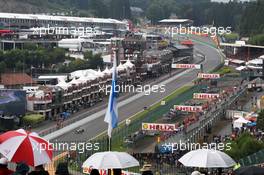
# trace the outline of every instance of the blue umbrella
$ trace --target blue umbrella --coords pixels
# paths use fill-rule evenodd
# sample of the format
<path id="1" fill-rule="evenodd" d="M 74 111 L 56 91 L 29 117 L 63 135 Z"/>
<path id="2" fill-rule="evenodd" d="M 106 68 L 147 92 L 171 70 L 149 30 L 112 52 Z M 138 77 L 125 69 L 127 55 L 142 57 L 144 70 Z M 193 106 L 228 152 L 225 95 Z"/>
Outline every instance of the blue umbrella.
<path id="1" fill-rule="evenodd" d="M 247 126 L 253 127 L 251 126 L 256 126 L 256 122 L 249 122 L 251 123 L 247 123 Z"/>

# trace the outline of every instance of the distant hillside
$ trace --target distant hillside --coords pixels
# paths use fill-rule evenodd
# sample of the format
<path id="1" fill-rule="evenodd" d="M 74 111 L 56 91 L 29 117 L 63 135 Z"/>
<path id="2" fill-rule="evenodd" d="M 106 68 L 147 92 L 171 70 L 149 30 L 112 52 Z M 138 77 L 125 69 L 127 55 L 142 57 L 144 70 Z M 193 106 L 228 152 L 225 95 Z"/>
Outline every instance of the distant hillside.
<path id="1" fill-rule="evenodd" d="M 55 13 L 59 14 L 64 13 L 65 15 L 78 16 L 82 16 L 103 17 L 108 18 L 110 17 L 118 19 L 124 18 L 131 18 L 130 5 L 130 0 L 0 0 L 0 12 L 23 13 Z"/>
<path id="2" fill-rule="evenodd" d="M 45 13 L 62 12 L 69 13 L 71 12 L 75 14 L 85 13 L 85 8 L 88 8 L 88 0 L 0 0 L 0 12 L 21 13 Z"/>

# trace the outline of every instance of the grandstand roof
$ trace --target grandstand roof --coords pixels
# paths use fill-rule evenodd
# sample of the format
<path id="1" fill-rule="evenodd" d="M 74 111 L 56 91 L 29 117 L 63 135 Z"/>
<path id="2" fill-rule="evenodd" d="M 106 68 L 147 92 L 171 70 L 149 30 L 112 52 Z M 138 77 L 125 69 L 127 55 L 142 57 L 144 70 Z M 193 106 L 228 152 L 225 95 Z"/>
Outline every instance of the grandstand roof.
<path id="1" fill-rule="evenodd" d="M 18 19 L 44 20 L 61 21 L 79 22 L 83 22 L 100 23 L 109 23 L 120 24 L 124 24 L 124 22 L 115 19 L 105 18 L 92 18 L 82 17 L 64 16 L 58 16 L 46 15 L 28 14 L 9 13 L 8 13 L 0 13 L 0 18 Z"/>

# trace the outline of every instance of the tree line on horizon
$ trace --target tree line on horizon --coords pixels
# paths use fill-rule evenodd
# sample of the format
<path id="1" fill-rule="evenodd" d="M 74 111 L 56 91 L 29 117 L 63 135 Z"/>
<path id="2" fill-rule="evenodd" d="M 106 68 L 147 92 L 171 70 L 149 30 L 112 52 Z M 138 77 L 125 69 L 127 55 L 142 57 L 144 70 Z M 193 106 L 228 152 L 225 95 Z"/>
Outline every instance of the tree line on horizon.
<path id="1" fill-rule="evenodd" d="M 151 21 L 152 24 L 156 24 L 160 20 L 168 18 L 175 16 L 179 18 L 186 18 L 194 20 L 194 25 L 199 26 L 208 24 L 217 26 L 226 27 L 232 27 L 233 30 L 237 32 L 242 36 L 251 36 L 264 33 L 264 10 L 264 1 L 260 0 L 249 2 L 244 2 L 232 1 L 225 3 L 212 2 L 209 0 L 199 0 L 201 1 L 193 0 L 136 0 L 88 0 L 87 5 L 89 10 L 94 16 L 99 17 L 109 17 L 117 19 L 133 19 L 130 8 L 132 6 L 142 8 L 143 11 L 142 18 L 146 18 Z"/>

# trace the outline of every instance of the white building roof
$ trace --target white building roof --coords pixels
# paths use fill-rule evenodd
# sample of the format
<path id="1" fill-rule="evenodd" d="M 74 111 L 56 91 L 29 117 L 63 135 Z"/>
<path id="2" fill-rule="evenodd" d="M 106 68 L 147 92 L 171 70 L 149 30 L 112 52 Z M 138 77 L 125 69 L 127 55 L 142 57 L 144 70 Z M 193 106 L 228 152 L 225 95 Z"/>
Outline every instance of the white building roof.
<path id="1" fill-rule="evenodd" d="M 39 76 L 38 79 L 51 79 L 55 78 L 53 79 L 57 78 L 59 81 L 59 79 L 62 80 L 66 80 L 67 79 L 67 75 L 41 75 L 43 76 Z"/>
<path id="2" fill-rule="evenodd" d="M 263 55 L 258 58 L 264 59 L 264 55 Z"/>
<path id="3" fill-rule="evenodd" d="M 180 23 L 192 21 L 188 19 L 164 19 L 159 21 L 161 23 Z"/>
<path id="4" fill-rule="evenodd" d="M 222 43 L 221 41 L 220 46 L 238 47 L 244 47 L 255 48 L 259 48 L 264 49 L 264 46 L 255 45 L 247 44 L 243 45 L 236 43 Z"/>
<path id="5" fill-rule="evenodd" d="M 99 23 L 104 23 L 121 24 L 126 24 L 123 22 L 115 19 L 105 18 L 91 18 L 81 17 L 63 16 L 59 16 L 45 15 L 27 14 L 9 13 L 0 13 L 0 18 L 17 19 L 24 19 L 39 20 L 43 20 L 60 21 L 78 22 L 82 22 Z"/>
<path id="6" fill-rule="evenodd" d="M 241 64 L 245 63 L 245 61 L 237 59 L 230 59 L 229 61 L 233 63 Z"/>
<path id="7" fill-rule="evenodd" d="M 255 59 L 254 59 L 247 62 L 248 64 L 252 64 L 259 65 L 263 64 L 263 59 L 259 58 Z"/>
<path id="8" fill-rule="evenodd" d="M 241 66 L 236 68 L 235 69 L 239 71 L 243 70 L 247 68 L 246 66 Z"/>

